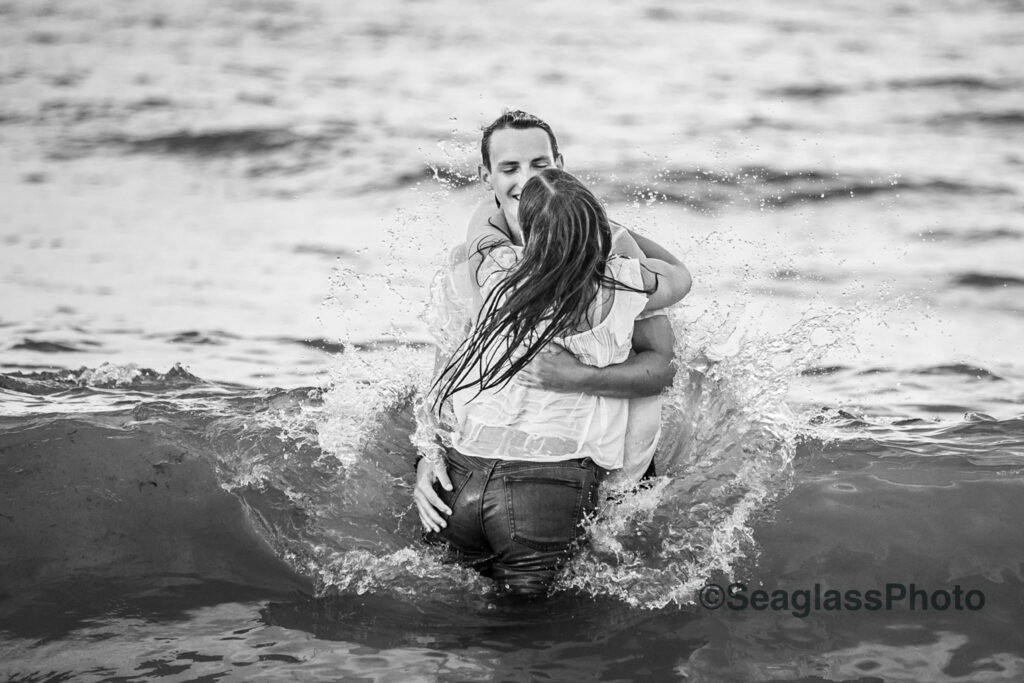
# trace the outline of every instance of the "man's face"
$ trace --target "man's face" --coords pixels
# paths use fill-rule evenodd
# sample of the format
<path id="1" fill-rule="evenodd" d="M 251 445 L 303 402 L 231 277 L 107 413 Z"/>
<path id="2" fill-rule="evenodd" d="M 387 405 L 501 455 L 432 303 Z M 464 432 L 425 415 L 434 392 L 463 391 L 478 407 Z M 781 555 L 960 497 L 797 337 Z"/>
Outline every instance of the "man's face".
<path id="1" fill-rule="evenodd" d="M 541 128 L 514 129 L 506 128 L 493 131 L 489 147 L 491 167 L 479 166 L 480 179 L 487 188 L 493 191 L 510 227 L 519 233 L 518 213 L 520 193 L 528 180 L 547 168 L 563 166 L 561 157 L 555 160 L 547 133 Z"/>

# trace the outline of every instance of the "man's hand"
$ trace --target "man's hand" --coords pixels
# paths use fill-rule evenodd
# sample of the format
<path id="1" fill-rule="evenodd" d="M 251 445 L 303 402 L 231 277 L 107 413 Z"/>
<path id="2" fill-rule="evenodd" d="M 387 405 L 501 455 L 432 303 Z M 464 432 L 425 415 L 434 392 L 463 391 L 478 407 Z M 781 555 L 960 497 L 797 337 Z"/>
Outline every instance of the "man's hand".
<path id="1" fill-rule="evenodd" d="M 547 344 L 534 358 L 530 363 L 516 374 L 514 381 L 526 387 L 557 392 L 575 392 L 586 380 L 593 368 L 582 363 L 573 354 L 556 344 Z"/>
<path id="2" fill-rule="evenodd" d="M 447 525 L 445 520 L 441 513 L 451 515 L 452 511 L 438 496 L 433 485 L 435 481 L 439 482 L 444 489 L 448 491 L 453 489 L 443 460 L 432 461 L 426 458 L 421 458 L 417 465 L 416 485 L 414 491 L 414 498 L 421 522 L 426 529 L 433 532 L 438 532 Z"/>
<path id="3" fill-rule="evenodd" d="M 514 381 L 527 387 L 565 393 L 579 393 L 627 399 L 656 395 L 672 385 L 675 370 L 672 364 L 674 338 L 671 326 L 663 314 L 635 321 L 633 336 L 633 354 L 624 362 L 599 368 L 584 364 L 563 348 L 553 344 L 548 345 L 524 368 L 515 375 Z"/>

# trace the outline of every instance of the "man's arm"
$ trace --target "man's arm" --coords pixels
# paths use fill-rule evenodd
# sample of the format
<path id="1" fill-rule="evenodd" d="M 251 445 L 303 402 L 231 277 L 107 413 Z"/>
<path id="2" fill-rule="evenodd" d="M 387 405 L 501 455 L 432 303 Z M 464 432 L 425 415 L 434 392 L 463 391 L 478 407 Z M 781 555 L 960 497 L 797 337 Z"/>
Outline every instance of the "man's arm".
<path id="1" fill-rule="evenodd" d="M 525 368 L 516 375 L 515 381 L 531 387 L 561 392 L 576 392 L 620 398 L 636 398 L 655 395 L 671 385 L 676 370 L 672 365 L 674 338 L 671 326 L 663 314 L 636 321 L 634 326 L 633 347 L 635 354 L 622 363 L 601 368 L 583 364 L 570 353 L 557 345 L 549 345 Z M 692 282 L 689 272 L 679 259 L 652 240 L 623 229 L 613 245 L 613 253 L 641 259 L 658 271 L 661 278 L 659 289 L 666 285 L 664 294 L 656 303 L 663 305 L 676 302 L 689 292 Z M 650 272 L 645 272 L 645 286 L 654 286 L 649 279 Z M 669 301 L 660 301 L 667 296 Z"/>
<path id="2" fill-rule="evenodd" d="M 672 363 L 674 338 L 671 326 L 666 316 L 658 315 L 637 321 L 634 325 L 633 344 L 635 354 L 622 363 L 599 368 L 581 363 L 569 352 L 555 345 L 549 345 L 527 366 L 515 375 L 515 381 L 525 386 L 560 392 L 576 392 L 618 398 L 634 398 L 655 395 L 672 385 L 675 369 Z"/>

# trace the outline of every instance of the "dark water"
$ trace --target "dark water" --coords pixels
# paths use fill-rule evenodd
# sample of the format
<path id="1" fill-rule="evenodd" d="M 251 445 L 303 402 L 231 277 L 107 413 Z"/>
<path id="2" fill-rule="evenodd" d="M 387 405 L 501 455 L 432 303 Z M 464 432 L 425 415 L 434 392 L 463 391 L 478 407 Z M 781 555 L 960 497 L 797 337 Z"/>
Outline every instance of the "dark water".
<path id="1" fill-rule="evenodd" d="M 574 564 L 561 590 L 546 602 L 523 604 L 498 595 L 485 581 L 442 564 L 421 541 L 409 500 L 413 454 L 408 400 L 399 395 L 356 442 L 359 457 L 344 465 L 316 445 L 332 398 L 318 390 L 255 390 L 207 383 L 180 370 L 95 385 L 82 373 L 2 377 L 6 405 L 49 399 L 51 408 L 2 419 L 2 537 L 4 662 L 11 680 L 121 680 L 288 677 L 508 680 L 552 679 L 827 680 L 1014 680 L 1024 669 L 1019 631 L 1024 535 L 1020 528 L 1024 418 L 999 420 L 975 413 L 959 421 L 889 420 L 818 408 L 787 447 L 778 422 L 737 429 L 737 407 L 709 374 L 688 379 L 686 400 L 734 424 L 735 445 L 701 421 L 675 424 L 658 461 L 666 475 L 649 490 L 606 505 L 610 519 L 595 528 L 597 544 Z M 880 610 L 812 608 L 815 583 L 824 591 L 919 590 L 983 595 L 981 608 L 910 609 L 905 599 Z M 695 591 L 707 581 L 745 583 L 748 590 L 808 592 L 777 609 L 708 609 Z M 698 443 L 700 454 L 690 455 L 685 443 Z"/>

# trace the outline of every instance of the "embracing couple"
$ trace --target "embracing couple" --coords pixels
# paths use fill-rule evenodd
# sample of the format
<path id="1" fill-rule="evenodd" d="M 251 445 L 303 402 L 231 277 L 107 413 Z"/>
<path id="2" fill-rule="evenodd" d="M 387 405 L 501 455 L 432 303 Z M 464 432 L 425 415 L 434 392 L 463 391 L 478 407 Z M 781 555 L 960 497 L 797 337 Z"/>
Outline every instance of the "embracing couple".
<path id="1" fill-rule="evenodd" d="M 668 319 L 658 311 L 679 301 L 691 288 L 687 268 L 662 247 L 610 221 L 598 199 L 576 178 L 564 171 L 555 136 L 547 123 L 522 111 L 506 112 L 482 132 L 480 178 L 496 199 L 480 207 L 471 221 L 466 243 L 458 249 L 440 288 L 449 306 L 456 300 L 461 313 L 434 327 L 441 337 L 433 382 L 420 407 L 420 453 L 414 499 L 429 541 L 447 544 L 459 559 L 517 595 L 544 595 L 580 539 L 582 521 L 596 508 L 598 486 L 607 475 L 634 482 L 651 473 L 660 424 L 660 392 L 671 385 L 673 338 Z"/>

